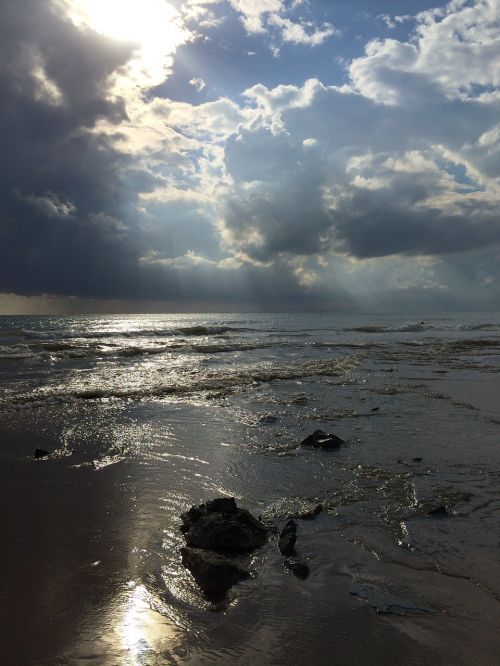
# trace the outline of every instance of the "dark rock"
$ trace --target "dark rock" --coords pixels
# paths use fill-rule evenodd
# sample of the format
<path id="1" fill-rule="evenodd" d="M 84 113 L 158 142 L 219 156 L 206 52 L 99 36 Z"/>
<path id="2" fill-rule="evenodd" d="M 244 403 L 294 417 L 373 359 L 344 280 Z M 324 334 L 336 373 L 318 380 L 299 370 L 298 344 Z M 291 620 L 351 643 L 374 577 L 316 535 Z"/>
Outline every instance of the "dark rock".
<path id="1" fill-rule="evenodd" d="M 442 505 L 441 505 L 429 511 L 427 515 L 432 516 L 440 516 L 442 517 L 449 516 L 448 510 L 447 510 L 446 506 Z"/>
<path id="2" fill-rule="evenodd" d="M 280 533 L 278 541 L 278 547 L 281 553 L 286 556 L 294 555 L 296 554 L 295 547 L 296 539 L 297 523 L 292 519 L 287 521 L 284 527 Z"/>
<path id="3" fill-rule="evenodd" d="M 304 563 L 298 560 L 289 558 L 284 563 L 285 568 L 292 573 L 301 580 L 305 580 L 309 575 L 310 571 L 309 566 Z"/>
<path id="4" fill-rule="evenodd" d="M 265 526 L 244 509 L 238 508 L 233 498 L 220 498 L 191 509 L 181 516 L 182 523 L 181 530 L 185 535 L 187 545 L 196 548 L 200 548 L 223 553 L 241 553 L 250 552 L 263 545 L 267 540 L 267 530 Z"/>
<path id="5" fill-rule="evenodd" d="M 316 518 L 323 510 L 323 506 L 320 504 L 313 509 L 307 512 L 305 512 L 299 515 L 298 518 L 305 520 L 312 520 Z"/>
<path id="6" fill-rule="evenodd" d="M 223 599 L 230 588 L 235 584 L 242 580 L 250 578 L 250 573 L 235 562 L 220 554 L 207 550 L 185 547 L 181 549 L 182 562 L 185 567 L 189 569 L 195 580 L 209 600 L 214 601 L 218 601 Z"/>
<path id="7" fill-rule="evenodd" d="M 51 454 L 48 451 L 37 448 L 36 447 L 34 454 L 35 459 L 38 459 L 47 457 Z"/>
<path id="8" fill-rule="evenodd" d="M 207 510 L 211 512 L 232 513 L 236 512 L 237 506 L 234 498 L 227 498 L 217 498 L 211 501 L 206 503 Z"/>
<path id="9" fill-rule="evenodd" d="M 414 457 L 413 460 L 415 462 L 422 462 L 423 458 L 421 457 Z"/>
<path id="10" fill-rule="evenodd" d="M 336 449 L 346 442 L 335 435 L 326 433 L 320 430 L 317 430 L 303 440 L 300 444 L 302 446 L 311 446 L 315 448 L 330 449 Z"/>
<path id="11" fill-rule="evenodd" d="M 380 407 L 375 407 L 371 409 L 371 412 L 376 412 L 380 410 Z"/>

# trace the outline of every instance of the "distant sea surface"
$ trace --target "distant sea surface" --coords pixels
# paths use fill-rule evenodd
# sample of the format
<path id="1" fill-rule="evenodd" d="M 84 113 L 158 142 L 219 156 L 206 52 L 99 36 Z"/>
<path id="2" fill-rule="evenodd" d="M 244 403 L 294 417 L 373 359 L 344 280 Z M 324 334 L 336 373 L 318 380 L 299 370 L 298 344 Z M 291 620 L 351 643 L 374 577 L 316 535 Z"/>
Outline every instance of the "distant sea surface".
<path id="1" fill-rule="evenodd" d="M 98 665 L 225 664 L 499 664 L 500 644 L 500 313 L 431 315 L 233 314 L 195 315 L 0 317 L 0 485 L 3 495 L 2 596 L 1 625 L 3 661 L 9 664 L 94 664 Z M 253 557 L 253 578 L 233 588 L 223 611 L 211 608 L 180 561 L 179 515 L 189 506 L 223 495 L 235 496 L 238 504 L 278 526 L 289 516 L 323 504 L 324 513 L 299 525 L 297 550 L 312 572 L 304 582 L 286 573 L 274 538 Z M 337 451 L 310 450 L 298 444 L 316 428 L 339 435 L 347 443 Z M 49 450 L 50 457 L 34 461 L 34 448 Z"/>

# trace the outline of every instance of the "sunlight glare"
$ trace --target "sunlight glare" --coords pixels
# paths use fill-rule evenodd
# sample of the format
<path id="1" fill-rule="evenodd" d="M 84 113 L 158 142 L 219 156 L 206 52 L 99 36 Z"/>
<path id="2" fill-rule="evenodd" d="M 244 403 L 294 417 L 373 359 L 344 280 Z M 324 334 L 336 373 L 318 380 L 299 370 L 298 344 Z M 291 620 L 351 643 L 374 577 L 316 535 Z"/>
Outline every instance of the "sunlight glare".
<path id="1" fill-rule="evenodd" d="M 165 70 L 172 63 L 169 59 L 179 45 L 189 40 L 189 33 L 183 25 L 181 14 L 166 0 L 65 0 L 69 15 L 75 24 L 81 27 L 87 27 L 111 39 L 134 43 L 137 47 L 137 54 L 135 60 L 135 73 L 133 77 L 138 84 L 151 85 L 161 82 Z"/>
<path id="2" fill-rule="evenodd" d="M 167 41 L 172 35 L 172 20 L 177 12 L 171 5 L 164 0 L 81 0 L 77 3 L 82 12 L 82 17 L 89 26 L 95 30 L 114 39 L 137 42 L 142 45 L 148 42 Z"/>

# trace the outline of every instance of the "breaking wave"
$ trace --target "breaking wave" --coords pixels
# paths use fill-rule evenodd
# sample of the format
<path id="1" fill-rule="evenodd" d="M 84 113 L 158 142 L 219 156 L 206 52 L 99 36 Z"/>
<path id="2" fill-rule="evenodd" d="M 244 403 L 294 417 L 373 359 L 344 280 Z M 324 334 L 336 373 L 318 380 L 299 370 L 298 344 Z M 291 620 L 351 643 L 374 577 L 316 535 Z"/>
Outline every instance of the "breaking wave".
<path id="1" fill-rule="evenodd" d="M 419 332 L 431 329 L 433 327 L 423 321 L 419 323 L 410 323 L 399 326 L 379 326 L 371 325 L 351 328 L 344 330 L 348 331 L 364 333 L 387 333 L 410 332 Z"/>
<path id="2" fill-rule="evenodd" d="M 178 376 L 164 381 L 149 384 L 140 377 L 137 382 L 127 385 L 103 381 L 104 386 L 61 385 L 41 387 L 29 393 L 23 393 L 0 399 L 0 408 L 9 408 L 44 405 L 48 402 L 62 403 L 76 400 L 123 399 L 131 399 L 160 398 L 164 396 L 193 394 L 207 392 L 228 392 L 263 383 L 311 377 L 338 376 L 353 369 L 358 363 L 357 357 L 349 355 L 341 358 L 316 360 L 284 365 L 256 366 L 242 369 L 230 370 L 202 370 L 184 377 L 180 380 Z"/>

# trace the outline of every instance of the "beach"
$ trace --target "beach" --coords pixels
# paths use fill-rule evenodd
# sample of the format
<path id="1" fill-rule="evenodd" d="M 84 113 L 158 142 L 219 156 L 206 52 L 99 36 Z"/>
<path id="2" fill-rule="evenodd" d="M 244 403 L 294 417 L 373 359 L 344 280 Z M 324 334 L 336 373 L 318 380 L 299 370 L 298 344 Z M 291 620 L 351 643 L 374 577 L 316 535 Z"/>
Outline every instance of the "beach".
<path id="1" fill-rule="evenodd" d="M 414 315 L 255 314 L 20 317 L 0 317 L 0 469 L 4 514 L 2 641 L 5 664 L 96 664 L 100 665 L 223 664 L 497 664 L 500 647 L 500 573 L 498 519 L 500 504 L 500 315 L 493 313 L 436 315 L 421 313 Z M 298 520 L 297 551 L 311 572 L 303 581 L 285 571 L 274 531 L 250 561 L 251 578 L 230 588 L 226 602 L 214 608 L 181 562 L 180 515 L 192 506 L 225 495 L 278 530 L 288 518 L 321 504 L 324 510 L 313 520 Z M 317 429 L 340 436 L 346 443 L 332 451 L 303 447 L 299 443 Z M 35 460 L 36 447 L 50 454 Z"/>

